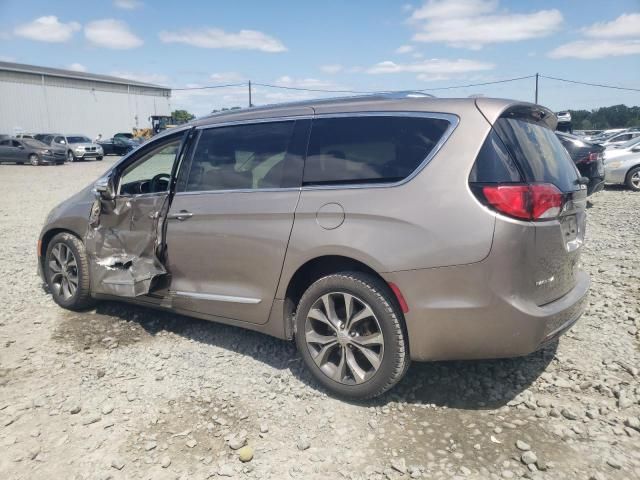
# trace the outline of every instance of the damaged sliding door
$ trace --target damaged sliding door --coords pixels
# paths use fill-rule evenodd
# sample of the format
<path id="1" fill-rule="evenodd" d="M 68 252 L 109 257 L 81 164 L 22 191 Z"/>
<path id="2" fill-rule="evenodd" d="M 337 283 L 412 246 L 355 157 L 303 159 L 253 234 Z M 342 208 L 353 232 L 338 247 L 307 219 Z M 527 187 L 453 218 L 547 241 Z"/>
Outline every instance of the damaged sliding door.
<path id="1" fill-rule="evenodd" d="M 93 205 L 85 238 L 85 245 L 89 256 L 92 293 L 131 297 L 148 294 L 154 285 L 154 280 L 167 273 L 162 261 L 162 250 L 164 225 L 171 195 L 171 187 L 188 132 L 181 133 L 150 142 L 107 175 L 96 183 L 97 198 Z"/>

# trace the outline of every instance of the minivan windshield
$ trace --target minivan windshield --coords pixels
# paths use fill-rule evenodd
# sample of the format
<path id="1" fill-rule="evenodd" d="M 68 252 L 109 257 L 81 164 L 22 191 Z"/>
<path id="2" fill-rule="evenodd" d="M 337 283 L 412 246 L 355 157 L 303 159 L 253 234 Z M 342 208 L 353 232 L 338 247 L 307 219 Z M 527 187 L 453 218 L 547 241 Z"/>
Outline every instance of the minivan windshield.
<path id="1" fill-rule="evenodd" d="M 547 127 L 526 118 L 508 118 L 502 117 L 495 124 L 496 131 L 524 172 L 527 181 L 553 184 L 562 191 L 567 192 L 578 190 L 580 187 L 578 183 L 579 174 L 567 151 L 562 145 L 553 131 Z"/>

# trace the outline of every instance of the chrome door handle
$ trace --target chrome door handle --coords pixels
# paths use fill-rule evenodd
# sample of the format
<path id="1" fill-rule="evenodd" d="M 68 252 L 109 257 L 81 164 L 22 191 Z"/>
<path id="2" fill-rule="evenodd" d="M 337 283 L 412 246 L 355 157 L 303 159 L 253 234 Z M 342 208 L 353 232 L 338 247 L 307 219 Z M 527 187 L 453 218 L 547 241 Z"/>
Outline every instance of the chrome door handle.
<path id="1" fill-rule="evenodd" d="M 183 221 L 193 216 L 193 213 L 183 210 L 181 211 L 176 213 L 172 213 L 168 214 L 167 218 L 170 219 L 176 219 L 180 221 Z"/>

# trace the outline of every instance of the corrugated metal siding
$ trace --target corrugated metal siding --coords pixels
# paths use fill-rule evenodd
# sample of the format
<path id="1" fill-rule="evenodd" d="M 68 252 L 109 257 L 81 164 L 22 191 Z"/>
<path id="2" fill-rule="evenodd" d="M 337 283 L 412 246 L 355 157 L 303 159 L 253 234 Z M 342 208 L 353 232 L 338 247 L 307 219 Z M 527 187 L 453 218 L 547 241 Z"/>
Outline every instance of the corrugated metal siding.
<path id="1" fill-rule="evenodd" d="M 107 138 L 118 132 L 131 131 L 133 127 L 146 128 L 150 127 L 148 116 L 153 115 L 170 115 L 170 90 L 147 88 L 55 77 L 37 75 L 4 71 L 0 71 L 0 133 L 12 134 L 21 131 L 38 133 L 43 132 L 82 133 L 93 138 L 100 133 Z"/>

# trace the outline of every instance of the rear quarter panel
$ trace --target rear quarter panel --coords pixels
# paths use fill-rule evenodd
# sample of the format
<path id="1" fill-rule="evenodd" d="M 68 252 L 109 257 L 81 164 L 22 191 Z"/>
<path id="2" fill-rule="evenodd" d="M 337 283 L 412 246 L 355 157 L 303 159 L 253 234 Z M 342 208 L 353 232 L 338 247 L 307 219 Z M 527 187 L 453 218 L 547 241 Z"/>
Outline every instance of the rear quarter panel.
<path id="1" fill-rule="evenodd" d="M 468 176 L 479 150 L 491 127 L 472 103 L 468 102 L 451 111 L 434 113 L 452 113 L 459 117 L 458 125 L 436 155 L 415 177 L 406 183 L 395 186 L 376 186 L 353 188 L 303 188 L 295 216 L 294 224 L 277 298 L 283 298 L 289 281 L 297 269 L 307 261 L 322 255 L 341 255 L 359 260 L 379 272 L 387 272 L 476 263 L 487 257 L 491 249 L 495 219 L 495 215 L 480 205 L 468 188 Z M 325 204 L 338 204 L 344 209 L 344 222 L 338 227 L 330 230 L 322 227 L 318 220 L 318 212 Z"/>

